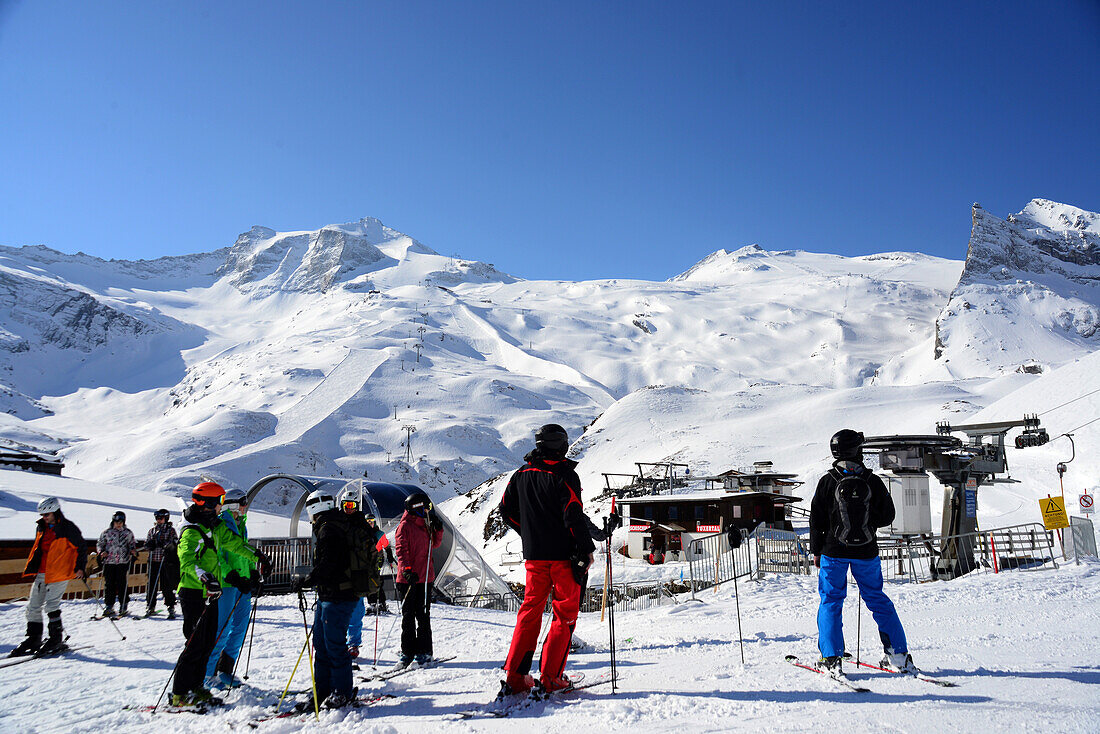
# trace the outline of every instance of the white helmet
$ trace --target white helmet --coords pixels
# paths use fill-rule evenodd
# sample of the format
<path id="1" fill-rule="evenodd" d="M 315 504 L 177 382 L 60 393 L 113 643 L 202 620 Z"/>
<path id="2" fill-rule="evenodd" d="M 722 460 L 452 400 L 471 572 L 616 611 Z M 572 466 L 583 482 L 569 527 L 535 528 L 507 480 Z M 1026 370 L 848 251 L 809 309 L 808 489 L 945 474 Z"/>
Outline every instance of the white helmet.
<path id="1" fill-rule="evenodd" d="M 332 494 L 324 490 L 316 490 L 307 497 L 305 507 L 311 521 L 319 514 L 326 511 L 334 509 L 336 505 L 336 499 Z"/>
<path id="2" fill-rule="evenodd" d="M 356 506 L 356 510 L 362 509 L 362 501 L 363 499 L 361 486 L 357 483 L 349 483 L 343 489 L 339 497 L 339 507 L 344 508 L 344 502 L 354 502 Z"/>
<path id="3" fill-rule="evenodd" d="M 228 489 L 223 500 L 223 508 L 228 509 L 238 508 L 242 503 L 247 505 L 247 493 L 240 489 Z"/>
<path id="4" fill-rule="evenodd" d="M 37 504 L 37 512 L 40 514 L 52 513 L 60 511 L 61 506 L 58 498 L 54 497 L 45 497 Z"/>

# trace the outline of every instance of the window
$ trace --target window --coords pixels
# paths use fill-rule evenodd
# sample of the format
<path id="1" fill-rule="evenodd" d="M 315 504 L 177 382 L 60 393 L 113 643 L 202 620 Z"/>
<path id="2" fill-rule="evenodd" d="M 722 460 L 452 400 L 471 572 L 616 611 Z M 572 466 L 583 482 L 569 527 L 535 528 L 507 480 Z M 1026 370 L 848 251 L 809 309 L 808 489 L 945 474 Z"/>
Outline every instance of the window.
<path id="1" fill-rule="evenodd" d="M 696 505 L 694 508 L 694 517 L 697 522 L 700 522 L 704 520 L 705 512 L 705 505 Z"/>
<path id="2" fill-rule="evenodd" d="M 678 520 L 680 515 L 679 511 L 680 509 L 678 505 L 668 505 L 668 520 Z"/>
<path id="3" fill-rule="evenodd" d="M 651 522 L 654 518 L 654 509 L 652 505 L 645 505 L 643 511 L 643 518 Z"/>

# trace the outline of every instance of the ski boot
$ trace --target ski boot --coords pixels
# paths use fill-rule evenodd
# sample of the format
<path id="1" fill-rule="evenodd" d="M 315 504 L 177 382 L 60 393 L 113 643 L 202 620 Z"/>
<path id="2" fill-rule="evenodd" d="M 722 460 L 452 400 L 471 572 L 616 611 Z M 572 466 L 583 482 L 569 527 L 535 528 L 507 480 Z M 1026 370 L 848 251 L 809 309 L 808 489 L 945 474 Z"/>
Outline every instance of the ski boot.
<path id="1" fill-rule="evenodd" d="M 167 617 L 168 620 L 175 620 L 177 617 L 174 604 L 168 608 L 168 612 Z"/>
<path id="2" fill-rule="evenodd" d="M 358 690 L 357 688 L 353 688 L 350 696 L 335 692 L 331 693 L 323 702 L 322 707 L 328 709 L 335 709 L 347 707 L 356 701 Z"/>
<path id="3" fill-rule="evenodd" d="M 35 654 L 40 657 L 52 655 L 62 652 L 68 649 L 63 639 L 63 629 L 59 611 L 48 613 L 49 620 L 48 625 L 48 638 L 38 650 Z"/>
<path id="4" fill-rule="evenodd" d="M 9 657 L 13 657 L 31 655 L 35 654 L 40 648 L 42 643 L 43 622 L 27 622 L 27 638 L 23 641 L 13 650 L 9 653 Z"/>
<path id="5" fill-rule="evenodd" d="M 535 687 L 536 682 L 532 675 L 522 675 L 509 673 L 505 681 L 502 681 L 500 691 L 497 698 L 501 699 L 508 696 L 527 693 Z"/>
<path id="6" fill-rule="evenodd" d="M 573 682 L 564 676 L 557 677 L 559 678 L 545 679 L 539 679 L 538 688 L 544 693 L 552 693 L 556 691 L 566 690 L 573 687 Z"/>
<path id="7" fill-rule="evenodd" d="M 414 662 L 419 666 L 423 666 L 429 664 L 433 659 L 431 655 L 425 654 L 421 654 L 414 657 Z"/>
<path id="8" fill-rule="evenodd" d="M 210 707 L 223 705 L 223 699 L 214 695 L 210 690 L 203 688 L 199 688 L 184 694 L 172 694 L 171 703 L 172 707 L 183 708 L 204 709 Z"/>
<path id="9" fill-rule="evenodd" d="M 146 611 L 143 616 L 145 618 L 149 618 L 155 615 L 155 609 L 152 607 L 148 607 Z"/>
<path id="10" fill-rule="evenodd" d="M 242 681 L 234 675 L 234 669 L 236 665 L 236 660 L 224 652 L 222 652 L 217 663 L 215 676 L 219 688 L 226 689 L 237 688 L 243 685 Z"/>
<path id="11" fill-rule="evenodd" d="M 815 662 L 815 667 L 828 674 L 835 676 L 843 676 L 842 661 L 842 656 L 830 656 L 822 658 Z"/>
<path id="12" fill-rule="evenodd" d="M 880 667 L 906 674 L 914 675 L 920 672 L 913 662 L 912 656 L 907 653 L 886 653 L 880 663 Z"/>
<path id="13" fill-rule="evenodd" d="M 399 654 L 397 668 L 405 668 L 412 664 L 413 660 L 413 656 L 412 656 L 403 652 Z"/>
<path id="14" fill-rule="evenodd" d="M 118 616 L 116 612 L 113 604 L 105 607 L 103 611 L 100 616 L 103 618 L 117 619 Z"/>

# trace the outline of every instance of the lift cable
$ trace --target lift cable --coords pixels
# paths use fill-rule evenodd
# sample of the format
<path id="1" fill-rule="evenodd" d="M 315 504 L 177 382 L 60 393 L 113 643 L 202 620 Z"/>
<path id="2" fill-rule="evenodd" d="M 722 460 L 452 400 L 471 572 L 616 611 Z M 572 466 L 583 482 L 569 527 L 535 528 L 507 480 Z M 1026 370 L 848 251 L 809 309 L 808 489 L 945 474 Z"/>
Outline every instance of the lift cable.
<path id="1" fill-rule="evenodd" d="M 1097 393 L 1100 393 L 1100 388 L 1099 388 L 1090 392 L 1066 402 L 1060 405 L 1038 414 L 1041 416 L 1066 406 L 1072 403 L 1090 396 Z"/>
<path id="2" fill-rule="evenodd" d="M 1100 421 L 1100 417 L 1097 417 L 1076 428 L 1070 430 L 1060 435 L 1067 435 L 1075 433 L 1081 429 L 1099 421 Z"/>

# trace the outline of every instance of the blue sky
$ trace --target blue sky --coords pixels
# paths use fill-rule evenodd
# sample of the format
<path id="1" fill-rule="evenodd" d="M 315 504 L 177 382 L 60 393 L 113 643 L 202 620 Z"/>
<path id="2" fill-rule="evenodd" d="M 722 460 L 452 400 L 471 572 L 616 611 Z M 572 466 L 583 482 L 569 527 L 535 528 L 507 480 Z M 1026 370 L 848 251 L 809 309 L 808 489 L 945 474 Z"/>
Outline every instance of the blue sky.
<path id="1" fill-rule="evenodd" d="M 963 259 L 974 200 L 999 217 L 1019 210 L 1033 197 L 1049 198 L 1100 211 L 1100 3 L 1095 0 L 889 3 L 759 2 L 115 2 L 0 1 L 0 245 L 44 244 L 63 251 L 126 259 L 205 251 L 230 244 L 254 223 L 281 229 L 309 229 L 371 215 L 442 252 L 493 263 L 524 278 L 669 278 L 716 249 L 747 245 L 853 254 L 903 249 Z"/>

